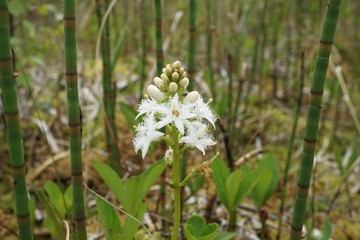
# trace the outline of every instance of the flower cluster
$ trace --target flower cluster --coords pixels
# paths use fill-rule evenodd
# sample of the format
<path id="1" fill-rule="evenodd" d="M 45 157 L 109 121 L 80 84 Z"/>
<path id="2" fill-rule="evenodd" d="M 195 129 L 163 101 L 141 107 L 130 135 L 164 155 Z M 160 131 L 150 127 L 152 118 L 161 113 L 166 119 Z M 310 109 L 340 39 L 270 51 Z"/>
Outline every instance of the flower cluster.
<path id="1" fill-rule="evenodd" d="M 155 85 L 149 85 L 147 89 L 148 97 L 142 100 L 138 109 L 138 113 L 137 117 L 144 116 L 143 120 L 136 128 L 136 134 L 133 140 L 136 152 L 141 150 L 143 159 L 145 156 L 151 143 L 165 137 L 165 133 L 160 130 L 167 126 L 174 126 L 177 130 L 179 134 L 179 142 L 190 147 L 196 147 L 205 155 L 206 148 L 215 144 L 213 137 L 208 131 L 210 123 L 215 128 L 216 117 L 196 90 L 186 94 L 186 89 L 190 80 L 186 77 L 186 73 L 180 62 L 177 61 L 172 64 L 168 64 L 163 70 L 163 74 L 159 77 L 155 77 L 154 81 Z"/>

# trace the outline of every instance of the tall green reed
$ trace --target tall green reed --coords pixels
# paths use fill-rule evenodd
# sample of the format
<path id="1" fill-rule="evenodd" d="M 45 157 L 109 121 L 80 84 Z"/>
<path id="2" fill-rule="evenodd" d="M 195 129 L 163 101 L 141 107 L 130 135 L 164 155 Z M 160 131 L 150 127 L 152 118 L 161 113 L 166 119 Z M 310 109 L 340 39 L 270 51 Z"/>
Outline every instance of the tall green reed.
<path id="1" fill-rule="evenodd" d="M 163 65 L 164 59 L 164 55 L 162 45 L 162 17 L 161 4 L 161 0 L 155 0 L 155 24 L 156 44 L 156 52 L 157 72 L 157 76 L 160 76 L 162 72 Z"/>
<path id="2" fill-rule="evenodd" d="M 25 178 L 25 168 L 23 144 L 21 134 L 17 96 L 13 74 L 13 68 L 12 55 L 10 41 L 9 16 L 6 0 L 0 0 L 0 80 L 0 86 L 2 93 L 3 108 L 5 119 L 7 141 L 8 141 L 10 157 L 10 163 L 12 170 L 12 175 L 14 182 L 15 208 L 15 212 L 17 219 L 19 231 L 19 238 L 22 240 L 29 240 L 33 239 L 32 229 L 30 223 L 29 202 L 27 188 Z"/>
<path id="3" fill-rule="evenodd" d="M 75 239 L 82 240 L 87 240 L 86 225 L 83 184 L 82 157 L 82 138 L 81 134 L 82 130 L 81 113 L 79 102 L 78 89 L 76 41 L 76 29 L 75 6 L 75 0 L 64 0 L 64 21 L 65 43 L 65 62 L 66 78 L 68 110 L 69 137 L 70 147 L 71 170 L 73 189 L 73 220 L 75 224 Z"/>
<path id="4" fill-rule="evenodd" d="M 294 211 L 292 219 L 290 239 L 295 240 L 300 239 L 306 211 L 307 199 L 311 176 L 316 145 L 322 98 L 328 65 L 331 48 L 339 14 L 341 0 L 329 0 L 323 25 L 320 41 L 320 45 L 315 63 L 315 67 L 308 109 L 304 140 L 303 152 L 302 156 L 301 165 L 299 170 L 298 185 L 294 206 Z"/>
<path id="5" fill-rule="evenodd" d="M 301 55 L 300 77 L 299 86 L 299 91 L 296 108 L 294 115 L 294 119 L 291 133 L 285 165 L 283 179 L 282 184 L 282 188 L 280 197 L 280 203 L 278 221 L 278 226 L 277 239 L 281 239 L 282 227 L 282 221 L 285 204 L 286 196 L 286 188 L 288 180 L 288 176 L 290 168 L 291 162 L 291 157 L 294 147 L 295 138 L 296 134 L 296 130 L 298 125 L 298 121 L 300 113 L 303 96 L 304 81 L 305 75 L 304 52 L 302 52 Z"/>
<path id="6" fill-rule="evenodd" d="M 195 61 L 196 41 L 196 0 L 189 0 L 189 22 L 188 29 L 189 33 L 188 52 L 188 64 L 189 84 L 189 89 L 192 89 L 192 85 L 194 81 L 195 67 Z"/>
<path id="7" fill-rule="evenodd" d="M 115 122 L 115 111 L 116 89 L 115 83 L 112 80 L 112 67 L 110 53 L 110 28 L 109 19 L 107 19 L 105 23 L 104 28 L 101 34 L 101 49 L 103 69 L 102 81 L 103 93 L 103 101 L 105 112 L 105 139 L 107 150 L 110 155 L 107 160 L 109 165 L 120 175 L 122 171 L 120 161 L 120 154 L 119 150 L 117 146 L 117 134 Z M 105 11 L 109 5 L 109 1 L 101 2 L 100 0 L 96 0 L 96 12 L 98 19 L 99 30 L 103 20 L 103 16 Z"/>

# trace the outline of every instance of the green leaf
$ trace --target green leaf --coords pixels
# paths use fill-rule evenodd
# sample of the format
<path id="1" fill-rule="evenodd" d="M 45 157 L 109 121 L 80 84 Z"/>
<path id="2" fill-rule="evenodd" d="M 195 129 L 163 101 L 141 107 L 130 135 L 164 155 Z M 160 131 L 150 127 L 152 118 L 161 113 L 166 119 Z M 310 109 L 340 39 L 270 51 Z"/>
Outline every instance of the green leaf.
<path id="1" fill-rule="evenodd" d="M 114 194 L 118 201 L 122 204 L 123 204 L 123 193 L 123 185 L 121 180 L 115 171 L 110 167 L 104 163 L 96 160 L 94 161 L 93 162 L 93 166 L 98 173 L 104 181 L 105 183 L 111 190 Z"/>
<path id="2" fill-rule="evenodd" d="M 236 233 L 232 232 L 221 232 L 220 234 L 216 236 L 214 240 L 228 240 L 233 239 L 236 235 Z"/>
<path id="3" fill-rule="evenodd" d="M 58 211 L 60 213 L 61 217 L 65 218 L 66 211 L 65 204 L 62 192 L 61 191 L 58 186 L 54 182 L 50 181 L 48 181 L 44 184 L 44 188 L 47 193 L 49 196 L 50 200 L 54 206 L 57 212 Z"/>
<path id="4" fill-rule="evenodd" d="M 159 178 L 165 169 L 166 169 L 167 165 L 164 159 L 162 159 L 153 164 L 150 168 L 146 169 L 141 175 L 144 180 L 143 188 L 144 196 L 145 198 L 145 196 L 152 186 Z"/>
<path id="5" fill-rule="evenodd" d="M 153 184 L 158 180 L 160 176 L 167 166 L 165 160 L 158 161 L 149 168 L 145 170 L 142 174 L 138 176 L 134 176 L 124 181 L 123 193 L 126 197 L 122 203 L 126 211 L 130 211 L 138 205 L 143 200 Z"/>
<path id="6" fill-rule="evenodd" d="M 121 205 L 122 204 L 125 210 L 125 211 L 130 212 L 135 208 L 136 208 L 138 204 L 142 201 L 143 197 L 141 180 L 140 176 L 134 176 L 124 181 L 123 186 L 123 196 L 127 196 L 122 199 Z"/>
<path id="7" fill-rule="evenodd" d="M 254 188 L 252 192 L 252 197 L 254 202 L 258 209 L 262 207 L 270 198 L 276 189 L 280 173 L 277 159 L 272 155 L 265 155 L 260 162 L 257 168 L 263 170 L 263 171 L 258 182 Z"/>
<path id="8" fill-rule="evenodd" d="M 242 168 L 246 169 L 243 171 L 246 172 L 241 180 L 241 181 L 238 188 L 236 199 L 236 201 L 232 209 L 231 210 L 233 209 L 244 200 L 247 195 L 249 195 L 257 183 L 261 174 L 262 174 L 260 170 L 256 169 L 252 170 L 247 170 L 247 166 L 245 164 Z"/>
<path id="9" fill-rule="evenodd" d="M 129 127 L 134 130 L 133 126 L 137 125 L 137 121 L 135 119 L 137 115 L 137 113 L 135 109 L 133 107 L 126 104 L 122 102 L 120 102 L 120 106 L 122 113 L 126 119 L 127 122 Z"/>
<path id="10" fill-rule="evenodd" d="M 241 168 L 231 173 L 229 177 L 227 178 L 226 183 L 226 189 L 228 196 L 228 205 L 229 205 L 228 209 L 233 209 L 236 207 L 235 204 L 237 201 L 236 196 L 237 198 L 237 193 L 239 190 L 239 184 L 240 186 L 242 176 L 245 174 L 244 169 L 245 168 Z"/>
<path id="11" fill-rule="evenodd" d="M 326 217 L 324 224 L 322 235 L 322 240 L 329 240 L 331 238 L 332 234 L 332 227 L 330 221 L 328 217 Z"/>
<path id="12" fill-rule="evenodd" d="M 206 223 L 205 219 L 201 216 L 197 215 L 192 215 L 186 222 L 186 226 L 184 232 L 185 236 L 187 240 L 212 240 L 216 236 L 217 232 L 218 225 L 216 223 L 206 224 Z"/>
<path id="13" fill-rule="evenodd" d="M 213 177 L 216 187 L 216 192 L 222 203 L 228 208 L 228 197 L 226 189 L 226 181 L 229 175 L 229 171 L 224 162 L 218 157 L 216 157 L 213 162 L 212 161 L 211 167 L 213 170 Z"/>
<path id="14" fill-rule="evenodd" d="M 143 203 L 134 208 L 129 214 L 138 220 L 140 220 L 136 221 L 132 218 L 128 216 L 127 215 L 123 229 L 124 233 L 124 239 L 126 240 L 130 240 L 134 239 L 134 235 L 135 235 L 140 224 L 140 223 L 138 222 L 142 220 L 144 214 L 147 208 L 147 204 Z"/>
<path id="15" fill-rule="evenodd" d="M 121 227 L 119 219 L 116 212 L 110 204 L 102 199 L 101 197 L 97 196 L 96 197 L 96 201 L 97 209 L 102 227 L 105 234 L 107 240 L 115 240 L 120 239 L 121 233 Z"/>
<path id="16" fill-rule="evenodd" d="M 17 17 L 26 11 L 26 9 L 23 3 L 19 1 L 8 1 L 8 9 L 9 11 L 13 16 Z"/>

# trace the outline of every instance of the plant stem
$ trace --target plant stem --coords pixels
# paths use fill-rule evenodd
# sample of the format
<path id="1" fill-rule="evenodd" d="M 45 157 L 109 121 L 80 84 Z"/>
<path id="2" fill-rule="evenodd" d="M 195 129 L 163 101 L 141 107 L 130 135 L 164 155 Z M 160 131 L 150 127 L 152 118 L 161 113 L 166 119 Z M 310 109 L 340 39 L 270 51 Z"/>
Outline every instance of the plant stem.
<path id="1" fill-rule="evenodd" d="M 227 230 L 230 231 L 235 231 L 236 229 L 237 220 L 236 219 L 237 215 L 236 217 L 236 208 L 235 210 L 229 211 L 229 221 Z"/>
<path id="2" fill-rule="evenodd" d="M 105 138 L 107 150 L 109 152 L 109 156 L 107 160 L 109 165 L 121 176 L 122 170 L 119 163 L 120 159 L 120 155 L 119 151 L 117 147 L 117 136 L 115 122 L 115 107 L 116 89 L 115 84 L 112 83 L 111 78 L 112 80 L 111 74 L 110 45 L 109 41 L 110 39 L 110 31 L 109 20 L 107 19 L 103 30 L 101 34 L 101 51 L 103 67 L 102 85 L 103 87 L 103 101 L 105 112 Z M 103 19 L 104 12 L 108 7 L 108 0 L 105 0 L 105 6 L 100 0 L 96 0 L 96 12 L 98 19 L 99 30 Z"/>
<path id="3" fill-rule="evenodd" d="M 282 189 L 281 194 L 281 200 L 279 210 L 279 214 L 277 238 L 275 238 L 279 240 L 281 238 L 282 226 L 282 218 L 284 210 L 286 193 L 286 188 L 288 180 L 288 175 L 291 163 L 291 156 L 293 151 L 296 132 L 299 116 L 300 114 L 301 104 L 303 96 L 304 81 L 305 75 L 304 54 L 304 52 L 301 53 L 300 81 L 299 92 L 297 104 L 295 112 L 294 120 L 288 149 L 284 172 Z"/>
<path id="4" fill-rule="evenodd" d="M 157 70 L 157 76 L 160 76 L 162 72 L 163 64 L 163 59 L 164 57 L 162 45 L 162 29 L 161 4 L 161 0 L 155 0 L 155 24 L 156 44 L 156 50 Z"/>
<path id="5" fill-rule="evenodd" d="M 213 73 L 212 59 L 213 53 L 212 55 L 213 41 L 213 36 L 212 38 L 213 32 L 212 32 L 213 12 L 214 6 L 213 0 L 207 0 L 207 30 L 206 28 L 207 34 L 207 41 L 206 39 L 207 45 L 207 50 L 206 61 L 210 82 L 210 88 L 214 102 L 216 98 L 216 96 L 215 85 Z"/>
<path id="6" fill-rule="evenodd" d="M 12 170 L 12 175 L 14 182 L 15 208 L 19 231 L 19 239 L 24 240 L 32 240 L 33 238 L 31 226 L 30 222 L 29 203 L 28 195 L 25 178 L 25 168 L 23 144 L 21 133 L 16 89 L 13 74 L 12 56 L 10 42 L 9 15 L 6 0 L 0 0 L 0 88 L 2 92 L 3 109 L 4 113 L 7 139 L 9 147 L 10 159 L 10 163 Z"/>
<path id="7" fill-rule="evenodd" d="M 177 131 L 175 126 L 172 127 L 173 153 L 173 164 L 172 181 L 174 185 L 174 209 L 175 207 L 174 216 L 174 223 L 172 237 L 171 239 L 174 240 L 178 239 L 178 235 L 180 226 L 181 214 L 181 210 L 180 179 L 180 173 L 179 152 L 179 146 L 178 131 Z"/>
<path id="8" fill-rule="evenodd" d="M 299 168 L 298 186 L 294 206 L 294 212 L 292 220 L 290 239 L 293 240 L 299 240 L 301 236 L 306 210 L 308 192 L 311 178 L 316 144 L 320 113 L 320 109 L 325 82 L 331 48 L 336 27 L 341 3 L 341 0 L 329 0 L 320 41 L 320 45 L 315 63 L 315 67 L 308 110 L 305 132 L 303 151 L 300 169 Z"/>
<path id="9" fill-rule="evenodd" d="M 188 64 L 189 84 L 189 89 L 192 89 L 195 71 L 195 58 L 196 38 L 196 0 L 189 0 L 189 35 L 188 56 Z"/>
<path id="10" fill-rule="evenodd" d="M 81 119 L 81 114 L 79 102 L 78 91 L 77 64 L 76 47 L 76 33 L 75 28 L 76 24 L 75 15 L 75 0 L 64 0 L 64 21 L 65 43 L 65 52 L 66 78 L 67 92 L 68 112 L 69 138 L 72 182 L 73 186 L 73 220 L 75 223 L 75 239 L 80 240 L 87 240 L 86 227 L 85 209 L 84 202 L 83 182 L 82 161 L 82 151 L 81 149 L 82 145 L 81 130 L 82 126 Z"/>

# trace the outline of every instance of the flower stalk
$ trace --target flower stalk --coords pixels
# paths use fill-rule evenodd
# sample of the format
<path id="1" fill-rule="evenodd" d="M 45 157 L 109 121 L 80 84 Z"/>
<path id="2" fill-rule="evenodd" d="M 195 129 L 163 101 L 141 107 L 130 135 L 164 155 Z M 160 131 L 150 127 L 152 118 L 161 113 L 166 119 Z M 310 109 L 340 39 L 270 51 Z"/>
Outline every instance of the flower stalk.
<path id="1" fill-rule="evenodd" d="M 178 139 L 179 134 L 175 126 L 173 126 L 172 129 L 172 137 L 173 143 L 172 147 L 173 151 L 172 172 L 173 192 L 174 198 L 174 223 L 172 235 L 172 240 L 176 240 L 178 237 L 179 230 L 180 226 L 181 216 L 181 197 L 180 190 L 181 190 L 180 183 L 180 172 L 179 151 L 179 137 Z"/>

